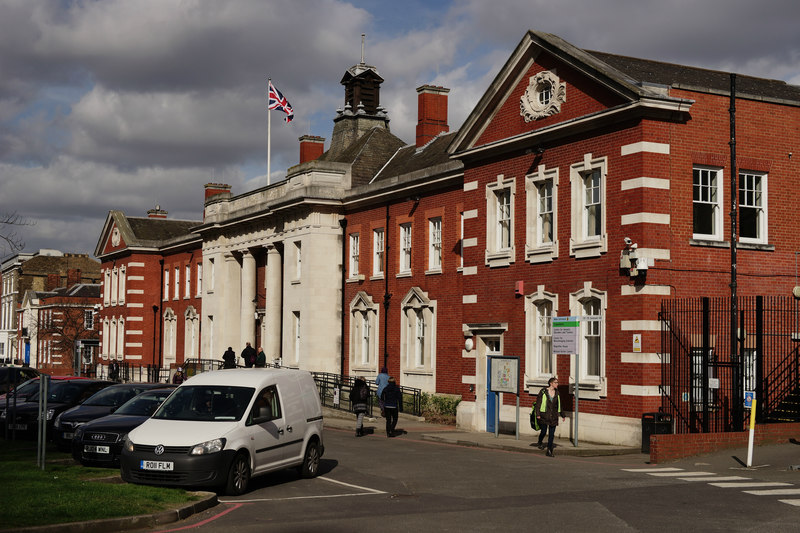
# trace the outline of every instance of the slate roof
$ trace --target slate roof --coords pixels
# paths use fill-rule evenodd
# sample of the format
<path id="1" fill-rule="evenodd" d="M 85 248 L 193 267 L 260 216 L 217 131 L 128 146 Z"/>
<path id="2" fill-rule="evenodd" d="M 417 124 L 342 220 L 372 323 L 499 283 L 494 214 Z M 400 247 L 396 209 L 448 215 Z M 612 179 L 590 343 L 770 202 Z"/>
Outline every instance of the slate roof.
<path id="1" fill-rule="evenodd" d="M 448 165 L 458 169 L 463 168 L 463 163 L 450 159 L 447 148 L 457 132 L 451 132 L 436 136 L 428 144 L 418 148 L 415 144 L 402 147 L 375 177 L 373 182 L 378 182 L 396 176 L 408 174 L 441 165 Z"/>
<path id="2" fill-rule="evenodd" d="M 171 219 L 143 217 L 127 217 L 128 222 L 137 240 L 146 241 L 152 241 L 156 240 L 161 241 L 186 236 L 190 234 L 190 229 L 197 226 L 201 223 L 197 221 L 173 220 Z"/>
<path id="3" fill-rule="evenodd" d="M 385 128 L 374 127 L 346 148 L 335 155 L 331 149 L 321 155 L 317 160 L 345 163 L 351 164 L 352 187 L 369 183 L 372 178 L 405 143 Z"/>
<path id="4" fill-rule="evenodd" d="M 730 94 L 730 73 L 726 72 L 681 65 L 587 50 L 586 52 L 637 81 L 641 82 L 702 91 Z M 737 74 L 736 79 L 736 88 L 737 96 L 749 96 L 761 99 L 766 98 L 800 103 L 800 86 L 792 85 L 780 80 L 767 79 Z"/>

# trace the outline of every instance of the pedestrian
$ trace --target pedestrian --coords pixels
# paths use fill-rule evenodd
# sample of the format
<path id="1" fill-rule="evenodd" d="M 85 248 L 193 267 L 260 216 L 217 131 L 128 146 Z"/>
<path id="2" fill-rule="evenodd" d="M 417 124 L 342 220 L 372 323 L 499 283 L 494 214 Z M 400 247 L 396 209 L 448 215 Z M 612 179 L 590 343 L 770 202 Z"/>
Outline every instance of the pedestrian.
<path id="1" fill-rule="evenodd" d="M 386 420 L 386 431 L 387 437 L 393 437 L 398 420 L 398 414 L 402 407 L 402 393 L 400 389 L 397 385 L 394 377 L 389 377 L 387 384 L 384 388 L 381 397 L 384 409 Z"/>
<path id="2" fill-rule="evenodd" d="M 382 393 L 388 382 L 390 377 L 386 366 L 383 366 L 375 380 L 375 384 L 377 385 L 376 395 L 379 401 L 381 412 L 381 416 L 385 416 L 384 409 L 384 403 L 382 397 Z"/>
<path id="3" fill-rule="evenodd" d="M 367 411 L 367 403 L 369 395 L 369 389 L 365 380 L 361 377 L 356 377 L 352 388 L 350 392 L 350 398 L 352 410 L 357 415 L 356 432 L 356 437 L 360 437 L 364 435 L 363 428 L 363 420 L 364 416 Z"/>
<path id="4" fill-rule="evenodd" d="M 185 381 L 186 377 L 183 371 L 182 367 L 178 367 L 174 375 L 173 374 L 172 383 L 178 385 L 179 385 Z"/>
<path id="5" fill-rule="evenodd" d="M 263 350 L 263 347 L 259 347 L 255 365 L 257 367 L 266 367 L 266 356 Z"/>
<path id="6" fill-rule="evenodd" d="M 548 382 L 548 386 L 541 389 L 537 397 L 534 409 L 537 421 L 541 429 L 538 441 L 538 449 L 544 449 L 543 441 L 546 434 L 548 434 L 547 450 L 546 455 L 550 457 L 554 457 L 553 448 L 553 443 L 555 430 L 559 422 L 558 417 L 565 420 L 558 391 L 558 379 L 555 377 L 551 377 Z"/>
<path id="7" fill-rule="evenodd" d="M 236 357 L 235 353 L 229 345 L 226 351 L 222 356 L 223 360 L 223 368 L 227 369 L 236 367 Z"/>
<path id="8" fill-rule="evenodd" d="M 112 381 L 118 381 L 119 377 L 119 367 L 118 363 L 116 359 L 111 359 L 109 366 L 109 379 Z"/>
<path id="9" fill-rule="evenodd" d="M 241 354 L 245 367 L 250 368 L 254 366 L 257 355 L 255 349 L 251 346 L 250 342 L 247 342 L 246 345 Z"/>

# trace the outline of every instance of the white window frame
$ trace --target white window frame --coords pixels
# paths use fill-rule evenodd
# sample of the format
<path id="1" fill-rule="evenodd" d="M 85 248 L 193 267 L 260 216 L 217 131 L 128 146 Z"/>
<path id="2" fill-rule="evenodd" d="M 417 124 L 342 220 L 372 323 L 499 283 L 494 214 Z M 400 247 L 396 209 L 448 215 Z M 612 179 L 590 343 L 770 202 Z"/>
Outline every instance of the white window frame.
<path id="1" fill-rule="evenodd" d="M 428 259 L 428 272 L 441 272 L 442 268 L 442 217 L 433 217 L 429 219 L 429 236 Z"/>
<path id="2" fill-rule="evenodd" d="M 436 334 L 437 304 L 435 300 L 430 300 L 427 294 L 418 287 L 412 287 L 401 303 L 401 343 L 400 347 L 402 371 L 407 374 L 432 375 L 436 364 Z"/>
<path id="3" fill-rule="evenodd" d="M 516 178 L 507 178 L 501 173 L 496 180 L 486 185 L 486 239 L 485 264 L 491 267 L 506 266 L 514 262 L 515 252 L 515 204 Z M 506 204 L 502 200 L 507 193 L 508 199 L 507 210 L 502 207 Z M 507 237 L 502 236 L 507 232 Z"/>
<path id="4" fill-rule="evenodd" d="M 170 308 L 166 308 L 164 315 L 164 323 L 163 325 L 164 331 L 162 368 L 169 368 L 171 364 L 177 362 L 177 314 Z"/>
<path id="5" fill-rule="evenodd" d="M 118 268 L 114 267 L 112 270 L 111 279 L 111 305 L 117 305 L 118 299 Z"/>
<path id="6" fill-rule="evenodd" d="M 196 296 L 199 297 L 202 295 L 202 282 L 203 266 L 202 262 L 197 262 L 196 267 L 197 271 L 196 280 Z"/>
<path id="7" fill-rule="evenodd" d="M 370 372 L 375 371 L 378 366 L 379 328 L 380 306 L 373 301 L 372 297 L 363 291 L 359 291 L 350 303 L 350 323 L 349 331 L 350 335 L 349 350 L 350 366 L 352 370 Z"/>
<path id="8" fill-rule="evenodd" d="M 126 300 L 127 284 L 127 269 L 126 265 L 119 266 L 118 285 L 118 293 L 117 300 L 120 305 L 124 305 Z"/>
<path id="9" fill-rule="evenodd" d="M 166 301 L 169 299 L 170 279 L 170 267 L 164 267 L 164 289 L 163 300 Z"/>
<path id="10" fill-rule="evenodd" d="M 360 237 L 358 232 L 354 233 L 351 233 L 349 237 L 350 245 L 349 270 L 349 278 L 352 279 L 358 278 L 359 273 L 360 253 Z"/>
<path id="11" fill-rule="evenodd" d="M 724 174 L 722 168 L 697 165 L 693 165 L 693 196 L 693 215 L 692 220 L 693 238 L 699 240 L 722 241 L 724 233 L 723 224 L 724 186 Z M 712 230 L 709 234 L 696 232 L 697 226 L 695 210 L 701 205 L 709 205 L 712 212 L 711 216 Z M 704 181 L 704 177 L 710 178 Z"/>
<path id="12" fill-rule="evenodd" d="M 411 266 L 413 238 L 413 230 L 411 221 L 406 223 L 400 224 L 400 235 L 399 258 L 399 269 L 398 274 L 403 274 L 407 275 L 411 273 Z"/>
<path id="13" fill-rule="evenodd" d="M 301 318 L 300 311 L 294 311 L 292 314 L 292 324 L 293 330 L 292 349 L 293 365 L 297 366 L 299 363 L 301 344 Z"/>
<path id="14" fill-rule="evenodd" d="M 215 286 L 215 262 L 214 258 L 209 258 L 208 262 L 209 264 L 209 277 L 208 275 L 209 281 L 208 292 L 213 294 Z"/>
<path id="15" fill-rule="evenodd" d="M 298 240 L 294 242 L 295 262 L 295 280 L 298 281 L 301 279 L 302 267 L 302 242 Z"/>
<path id="16" fill-rule="evenodd" d="M 384 274 L 385 242 L 385 233 L 384 228 L 377 228 L 373 230 L 373 277 L 382 277 Z"/>
<path id="17" fill-rule="evenodd" d="M 571 198 L 571 226 L 570 255 L 577 258 L 596 257 L 603 253 L 607 252 L 607 226 L 606 222 L 608 209 L 607 200 L 607 157 L 594 157 L 589 153 L 584 155 L 583 161 L 570 166 Z M 594 205 L 599 205 L 600 209 L 599 224 L 599 230 L 597 234 L 588 232 L 590 217 L 589 209 Z M 591 201 L 587 202 L 586 180 L 596 172 L 598 179 L 597 194 L 592 196 Z"/>
<path id="18" fill-rule="evenodd" d="M 192 358 L 197 358 L 199 355 L 200 331 L 200 317 L 193 306 L 189 306 L 184 313 L 184 360 Z"/>
<path id="19" fill-rule="evenodd" d="M 525 296 L 526 330 L 526 360 L 525 364 L 526 384 L 531 387 L 543 386 L 547 385 L 549 378 L 556 375 L 557 365 L 556 355 L 552 350 L 552 317 L 558 316 L 558 300 L 557 295 L 544 290 L 544 286 L 539 286 L 535 292 Z M 546 357 L 550 362 L 550 372 L 546 371 L 543 367 Z M 548 352 L 546 338 L 550 339 Z M 548 310 L 549 314 L 542 312 Z"/>
<path id="20" fill-rule="evenodd" d="M 607 395 L 606 356 L 606 329 L 608 296 L 606 292 L 593 289 L 590 282 L 586 282 L 583 289 L 570 294 L 570 315 L 581 317 L 579 347 L 581 351 L 579 359 L 580 363 L 579 376 L 582 398 L 585 392 L 588 399 L 597 399 Z M 588 344 L 588 339 L 596 334 L 599 336 L 599 374 L 590 376 L 587 372 Z M 585 307 L 588 302 L 596 300 L 600 317 L 599 324 L 589 324 L 590 320 L 585 320 L 586 313 Z M 575 357 L 573 356 L 570 363 L 570 378 L 572 383 L 576 374 L 575 363 Z"/>
<path id="21" fill-rule="evenodd" d="M 744 243 L 763 244 L 768 243 L 767 204 L 767 189 L 768 173 L 742 170 L 739 173 L 738 193 L 739 223 L 739 241 Z M 754 210 L 756 219 L 756 237 L 744 237 L 742 233 L 743 210 Z"/>
<path id="22" fill-rule="evenodd" d="M 558 190 L 559 172 L 558 168 L 546 169 L 545 165 L 539 165 L 537 171 L 526 176 L 525 182 L 527 210 L 526 217 L 526 260 L 531 263 L 549 262 L 558 257 Z M 547 213 L 550 217 L 552 239 L 548 242 L 544 237 L 544 218 Z M 549 211 L 543 211 L 544 203 L 549 203 Z M 549 194 L 547 198 L 543 193 L 549 187 Z"/>
<path id="23" fill-rule="evenodd" d="M 174 290 L 173 299 L 178 300 L 180 296 L 180 266 L 174 266 Z"/>
<path id="24" fill-rule="evenodd" d="M 185 289 L 184 292 L 184 299 L 190 298 L 191 292 L 191 264 L 187 263 L 184 267 L 184 271 L 185 275 L 184 284 Z"/>

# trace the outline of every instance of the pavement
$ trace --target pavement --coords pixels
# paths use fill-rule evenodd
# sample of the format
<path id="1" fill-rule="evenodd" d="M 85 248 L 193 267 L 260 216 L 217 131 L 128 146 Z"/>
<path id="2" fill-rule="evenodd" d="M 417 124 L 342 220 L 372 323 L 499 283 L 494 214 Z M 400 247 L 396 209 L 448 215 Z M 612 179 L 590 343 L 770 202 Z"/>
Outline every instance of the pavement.
<path id="1" fill-rule="evenodd" d="M 496 449 L 545 455 L 545 451 L 538 448 L 533 435 L 519 435 L 502 433 L 498 434 L 481 431 L 467 431 L 453 426 L 428 422 L 423 418 L 400 413 L 396 429 L 397 439 L 407 435 L 422 440 L 432 441 L 462 446 Z M 555 438 L 555 455 L 578 456 L 586 457 L 631 454 L 641 454 L 640 447 L 629 447 L 578 441 L 577 447 L 571 440 Z M 324 426 L 339 429 L 351 429 L 355 434 L 355 414 L 323 406 Z M 385 419 L 378 417 L 365 417 L 364 421 L 365 433 L 386 436 Z"/>
<path id="2" fill-rule="evenodd" d="M 465 431 L 450 425 L 429 422 L 422 418 L 401 413 L 396 429 L 396 438 L 412 438 L 454 445 L 494 449 L 535 454 L 544 454 L 544 450 L 539 450 L 531 435 L 517 437 L 513 434 L 498 434 L 476 431 Z M 758 470 L 761 476 L 768 479 L 789 477 L 800 482 L 800 442 L 791 439 L 790 443 L 756 448 L 756 460 L 751 469 L 746 469 L 743 462 L 748 450 L 736 449 L 724 450 L 707 456 L 687 458 L 668 466 L 715 465 L 721 469 Z M 199 500 L 175 509 L 162 511 L 154 514 L 8 530 L 2 529 L 0 533 L 13 531 L 19 533 L 102 533 L 113 531 L 150 529 L 179 521 L 218 504 L 217 495 L 212 492 L 198 492 Z M 627 454 L 638 454 L 644 468 L 649 461 L 649 456 L 641 453 L 640 447 L 626 447 L 579 441 L 576 447 L 572 441 L 564 439 L 555 439 L 555 456 L 607 456 Z M 355 431 L 355 416 L 349 412 L 323 407 L 324 424 L 326 428 Z M 378 417 L 364 417 L 364 428 L 368 438 L 385 437 L 385 419 Z"/>

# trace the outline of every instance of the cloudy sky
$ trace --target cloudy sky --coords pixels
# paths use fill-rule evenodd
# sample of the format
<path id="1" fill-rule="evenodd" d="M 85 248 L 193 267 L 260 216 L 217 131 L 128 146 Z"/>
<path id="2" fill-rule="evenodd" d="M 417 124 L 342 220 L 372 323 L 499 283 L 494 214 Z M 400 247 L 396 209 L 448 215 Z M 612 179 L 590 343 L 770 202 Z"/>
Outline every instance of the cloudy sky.
<path id="1" fill-rule="evenodd" d="M 800 83 L 800 4 L 792 0 L 402 0 L 0 0 L 0 217 L 16 214 L 33 225 L 0 227 L 0 234 L 15 233 L 29 253 L 45 247 L 92 255 L 107 214 L 113 208 L 138 217 L 158 204 L 173 218 L 200 220 L 205 182 L 228 182 L 236 195 L 266 185 L 267 122 L 266 89 L 269 76 L 295 109 L 295 121 L 285 124 L 280 113 L 272 112 L 272 182 L 283 179 L 287 168 L 299 162 L 298 136 L 309 134 L 330 138 L 336 109 L 343 105 L 343 89 L 339 82 L 346 69 L 360 61 L 362 32 L 366 34 L 366 63 L 376 66 L 385 80 L 380 101 L 388 109 L 393 133 L 412 143 L 416 118 L 416 87 L 428 83 L 450 87 L 450 127 L 457 130 L 528 28 L 556 34 L 582 48 L 722 70 Z M 0 258 L 13 251 L 0 239 Z"/>

